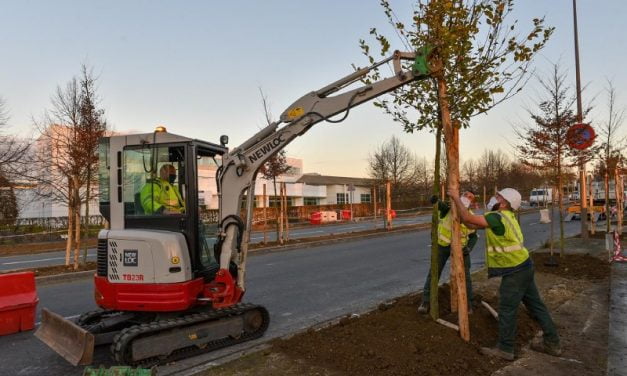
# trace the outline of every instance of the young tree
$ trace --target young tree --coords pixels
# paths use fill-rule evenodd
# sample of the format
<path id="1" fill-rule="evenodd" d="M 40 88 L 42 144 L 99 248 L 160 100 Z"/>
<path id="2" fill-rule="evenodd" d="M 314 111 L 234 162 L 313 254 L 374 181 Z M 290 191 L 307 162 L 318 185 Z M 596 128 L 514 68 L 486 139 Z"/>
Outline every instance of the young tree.
<path id="1" fill-rule="evenodd" d="M 92 187 L 88 180 L 93 179 L 95 166 L 97 159 L 95 155 L 98 139 L 104 134 L 106 125 L 102 118 L 103 112 L 95 107 L 98 101 L 95 91 L 95 79 L 87 68 L 83 67 L 83 74 L 80 79 L 73 77 L 64 88 L 59 86 L 51 100 L 52 108 L 44 113 L 43 118 L 35 124 L 40 134 L 29 162 L 32 167 L 27 176 L 36 183 L 38 195 L 52 201 L 65 204 L 68 209 L 68 233 L 65 262 L 66 266 L 70 265 L 71 252 L 74 248 L 73 268 L 78 269 L 81 233 L 81 206 L 90 195 Z"/>
<path id="2" fill-rule="evenodd" d="M 564 256 L 563 192 L 564 167 L 574 166 L 578 165 L 577 161 L 581 158 L 582 153 L 573 151 L 568 145 L 567 133 L 569 128 L 576 123 L 577 117 L 573 109 L 576 99 L 570 92 L 570 88 L 566 85 L 566 75 L 560 71 L 559 66 L 555 63 L 551 76 L 544 79 L 540 77 L 539 81 L 545 93 L 538 103 L 539 112 L 529 111 L 530 116 L 535 124 L 515 130 L 521 142 L 517 148 L 521 161 L 531 167 L 547 172 L 551 185 L 557 187 L 560 223 L 560 256 Z M 594 149 L 588 149 L 584 154 L 590 156 Z"/>
<path id="3" fill-rule="evenodd" d="M 263 164 L 259 170 L 259 172 L 264 178 L 273 182 L 274 194 L 275 202 L 278 208 L 280 207 L 279 202 L 280 200 L 278 192 L 276 178 L 290 171 L 291 167 L 287 163 L 287 158 L 285 148 L 271 157 L 267 162 Z M 259 88 L 262 101 L 262 104 L 267 125 L 271 124 L 273 121 L 271 112 L 269 106 L 268 99 L 261 88 Z M 281 223 L 277 217 L 276 229 L 277 239 L 281 244 L 284 240 L 280 237 L 281 233 Z"/>
<path id="4" fill-rule="evenodd" d="M 100 101 L 96 88 L 96 78 L 93 74 L 93 70 L 84 65 L 81 67 L 80 88 L 80 97 L 79 122 L 78 126 L 81 140 L 81 158 L 84 162 L 85 186 L 84 194 L 85 214 L 85 230 L 84 237 L 87 237 L 89 233 L 90 207 L 90 201 L 95 195 L 95 187 L 97 183 L 98 155 L 98 147 L 100 138 L 104 136 L 107 130 L 107 124 L 104 118 L 104 109 L 98 108 L 98 104 Z M 85 265 L 87 258 L 87 244 L 85 243 L 83 258 Z"/>
<path id="5" fill-rule="evenodd" d="M 389 114 L 409 132 L 426 128 L 436 128 L 441 125 L 444 137 L 448 164 L 447 183 L 450 191 L 459 192 L 459 129 L 469 125 L 470 118 L 474 115 L 487 112 L 492 107 L 516 94 L 526 82 L 530 64 L 535 54 L 543 48 L 553 30 L 544 26 L 543 19 L 535 18 L 530 31 L 521 35 L 516 33 L 516 22 L 509 24 L 505 22 L 513 7 L 513 0 L 434 0 L 428 2 L 418 1 L 408 27 L 399 20 L 387 0 L 380 1 L 388 21 L 408 49 L 432 48 L 430 55 L 430 64 L 433 80 L 423 80 L 397 90 L 390 99 L 382 99 L 374 103 Z M 453 220 L 452 264 L 454 272 L 453 278 L 461 287 L 464 283 L 458 214 L 454 208 L 452 212 Z M 465 291 L 462 287 L 459 291 L 460 334 L 465 340 L 469 340 Z M 373 27 L 369 33 L 378 41 L 381 54 L 386 55 L 391 47 L 390 40 Z M 375 60 L 368 44 L 362 39 L 359 45 L 372 64 Z M 379 72 L 374 72 L 367 82 L 380 78 Z"/>
<path id="6" fill-rule="evenodd" d="M 607 95 L 607 120 L 602 122 L 598 132 L 600 137 L 602 153 L 597 171 L 604 179 L 605 202 L 606 222 L 606 232 L 610 232 L 611 228 L 610 213 L 609 190 L 609 177 L 612 176 L 621 158 L 621 152 L 627 147 L 627 143 L 624 136 L 620 136 L 619 132 L 623 124 L 625 116 L 625 108 L 620 106 L 616 103 L 617 99 L 617 93 L 612 81 L 607 80 L 607 85 L 605 90 Z"/>

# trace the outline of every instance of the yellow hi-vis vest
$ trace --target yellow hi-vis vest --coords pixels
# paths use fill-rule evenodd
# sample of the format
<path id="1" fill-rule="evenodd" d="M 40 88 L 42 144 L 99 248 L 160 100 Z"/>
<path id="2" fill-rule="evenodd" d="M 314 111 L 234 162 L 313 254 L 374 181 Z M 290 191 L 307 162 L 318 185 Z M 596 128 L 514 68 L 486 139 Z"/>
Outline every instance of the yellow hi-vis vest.
<path id="1" fill-rule="evenodd" d="M 445 247 L 450 245 L 452 236 L 452 219 L 451 210 L 449 210 L 445 216 L 439 220 L 438 227 L 438 245 Z M 468 240 L 468 235 L 476 231 L 474 229 L 470 229 L 463 224 L 460 225 L 461 237 L 461 246 L 463 247 L 467 244 Z M 473 214 L 471 210 L 468 211 Z"/>
<path id="2" fill-rule="evenodd" d="M 503 235 L 496 235 L 490 228 L 486 228 L 487 248 L 487 263 L 489 269 L 500 269 L 516 267 L 526 261 L 529 257 L 528 251 L 523 244 L 523 235 L 519 224 L 513 212 L 508 210 L 494 212 L 486 212 L 484 216 L 495 213 L 501 216 L 505 231 Z"/>
<path id="3" fill-rule="evenodd" d="M 154 179 L 144 186 L 140 194 L 141 203 L 145 214 L 152 214 L 159 211 L 163 206 L 165 210 L 182 213 L 185 211 L 185 204 L 176 186 L 171 185 L 168 181 L 161 179 Z"/>

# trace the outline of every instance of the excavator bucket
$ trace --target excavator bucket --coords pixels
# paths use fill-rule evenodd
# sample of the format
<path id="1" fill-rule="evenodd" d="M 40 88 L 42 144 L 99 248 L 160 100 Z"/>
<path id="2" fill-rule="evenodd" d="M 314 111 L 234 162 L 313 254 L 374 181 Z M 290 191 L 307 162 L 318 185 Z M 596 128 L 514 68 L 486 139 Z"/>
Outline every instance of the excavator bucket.
<path id="1" fill-rule="evenodd" d="M 91 364 L 93 356 L 94 346 L 94 336 L 90 333 L 72 322 L 55 313 L 51 312 L 44 308 L 42 311 L 42 320 L 39 328 L 34 335 L 73 365 L 82 365 Z"/>

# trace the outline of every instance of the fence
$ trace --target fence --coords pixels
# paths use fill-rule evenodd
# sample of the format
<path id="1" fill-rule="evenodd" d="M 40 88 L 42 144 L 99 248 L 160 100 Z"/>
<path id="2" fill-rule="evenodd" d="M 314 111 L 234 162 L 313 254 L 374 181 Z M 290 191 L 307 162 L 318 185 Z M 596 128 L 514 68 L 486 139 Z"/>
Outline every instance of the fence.
<path id="1" fill-rule="evenodd" d="M 47 217 L 43 218 L 20 218 L 10 222 L 0 223 L 0 244 L 9 244 L 24 243 L 63 240 L 63 236 L 67 234 L 68 221 L 68 217 Z M 90 215 L 88 221 L 90 228 L 102 228 L 105 222 L 104 218 L 100 215 Z"/>

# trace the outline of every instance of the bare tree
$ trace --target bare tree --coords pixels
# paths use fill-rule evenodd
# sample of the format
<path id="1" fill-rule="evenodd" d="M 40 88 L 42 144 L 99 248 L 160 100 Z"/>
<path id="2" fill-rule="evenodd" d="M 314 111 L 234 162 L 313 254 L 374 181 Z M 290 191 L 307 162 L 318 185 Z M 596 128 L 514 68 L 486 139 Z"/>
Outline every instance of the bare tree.
<path id="1" fill-rule="evenodd" d="M 278 207 L 280 201 L 278 191 L 276 178 L 290 171 L 291 167 L 287 163 L 287 158 L 285 149 L 282 149 L 271 157 L 267 162 L 263 164 L 259 170 L 259 172 L 264 178 L 273 182 L 274 194 L 274 201 Z M 273 117 L 270 110 L 270 106 L 267 97 L 261 88 L 259 88 L 266 124 L 268 125 L 273 122 Z M 281 222 L 277 219 L 276 227 L 277 235 L 277 241 L 282 243 L 283 239 L 280 237 L 281 231 Z"/>
<path id="2" fill-rule="evenodd" d="M 625 107 L 620 107 L 617 103 L 617 92 L 612 82 L 608 78 L 606 87 L 607 101 L 607 111 L 608 116 L 606 121 L 601 123 L 599 130 L 599 134 L 601 141 L 602 154 L 597 169 L 597 173 L 601 175 L 604 181 L 606 223 L 606 231 L 610 233 L 611 227 L 610 219 L 609 182 L 609 177 L 612 176 L 615 169 L 618 165 L 620 161 L 622 152 L 627 146 L 625 136 L 621 137 L 619 133 L 625 118 Z"/>
<path id="3" fill-rule="evenodd" d="M 81 141 L 81 146 L 80 151 L 82 154 L 80 158 L 84 161 L 84 177 L 85 187 L 84 191 L 85 217 L 85 237 L 89 236 L 90 201 L 96 193 L 94 189 L 97 182 L 98 156 L 98 147 L 100 138 L 104 136 L 107 130 L 107 124 L 104 118 L 104 110 L 98 107 L 100 100 L 99 96 L 97 95 L 96 78 L 93 74 L 93 70 L 82 64 L 80 83 L 80 115 L 78 124 Z M 85 265 L 87 258 L 87 244 L 85 244 L 83 258 Z"/>
<path id="4" fill-rule="evenodd" d="M 503 187 L 507 174 L 510 163 L 508 156 L 499 149 L 497 150 L 485 150 L 478 160 L 477 163 L 477 172 L 478 178 L 489 191 L 495 187 Z"/>
<path id="5" fill-rule="evenodd" d="M 8 175 L 12 171 L 19 170 L 19 166 L 27 152 L 30 146 L 30 142 L 27 140 L 22 140 L 15 136 L 5 134 L 5 129 L 8 125 L 9 118 L 9 113 L 4 99 L 0 96 L 0 170 L 4 175 Z"/>
<path id="6" fill-rule="evenodd" d="M 369 167 L 369 175 L 379 182 L 383 182 L 390 181 L 391 184 L 392 196 L 397 200 L 411 184 L 414 177 L 415 167 L 415 158 L 409 149 L 401 143 L 399 139 L 393 136 L 389 141 L 385 142 L 368 157 Z"/>
<path id="7" fill-rule="evenodd" d="M 576 122 L 577 117 L 573 109 L 576 99 L 574 95 L 570 93 L 570 89 L 566 83 L 566 75 L 560 69 L 558 65 L 554 64 L 552 74 L 547 78 L 538 78 L 545 94 L 538 104 L 538 112 L 528 111 L 534 124 L 515 130 L 521 142 L 517 149 L 521 160 L 529 166 L 547 172 L 552 187 L 557 187 L 560 223 L 560 256 L 564 255 L 563 195 L 564 167 L 576 166 L 582 155 L 590 155 L 591 150 L 581 153 L 576 153 L 568 147 L 567 131 Z"/>
<path id="8" fill-rule="evenodd" d="M 32 167 L 27 176 L 36 183 L 38 195 L 54 202 L 65 204 L 68 209 L 68 236 L 66 246 L 65 264 L 70 266 L 70 254 L 74 248 L 73 268 L 77 269 L 81 244 L 81 207 L 92 194 L 92 184 L 97 158 L 95 154 L 99 137 L 104 135 L 106 124 L 102 118 L 103 112 L 96 108 L 97 98 L 95 91 L 95 80 L 90 70 L 83 66 L 81 79 L 74 77 L 63 87 L 57 87 L 56 93 L 51 99 L 51 107 L 36 124 L 39 134 L 36 144 L 36 149 L 32 154 L 30 162 Z"/>

